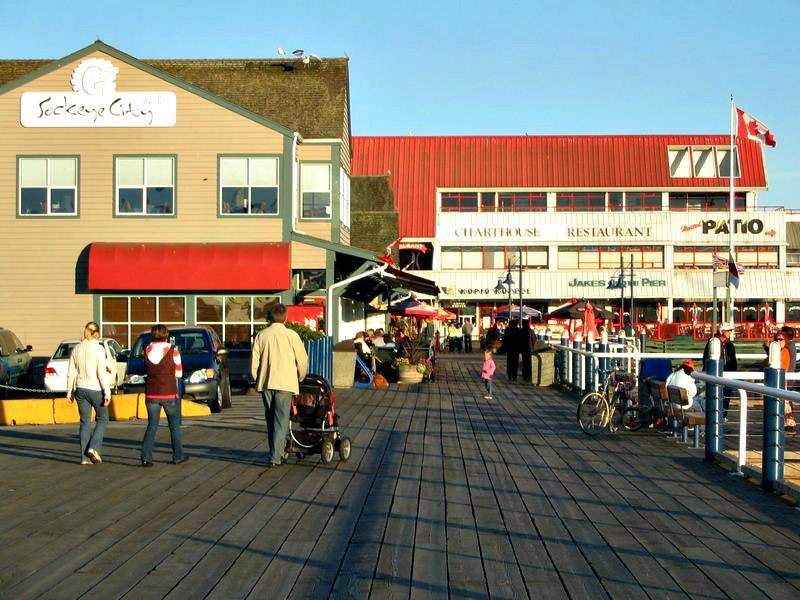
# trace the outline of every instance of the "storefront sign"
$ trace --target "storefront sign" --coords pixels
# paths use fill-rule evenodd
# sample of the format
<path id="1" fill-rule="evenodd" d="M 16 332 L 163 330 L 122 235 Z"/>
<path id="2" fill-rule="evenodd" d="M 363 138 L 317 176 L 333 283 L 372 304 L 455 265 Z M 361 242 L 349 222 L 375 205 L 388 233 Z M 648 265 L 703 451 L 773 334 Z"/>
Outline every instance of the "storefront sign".
<path id="1" fill-rule="evenodd" d="M 501 238 L 535 238 L 542 237 L 539 228 L 533 227 L 463 227 L 461 228 L 456 228 L 454 234 L 456 238 L 488 238 L 492 239 Z"/>
<path id="2" fill-rule="evenodd" d="M 590 238 L 594 239 L 603 238 L 608 238 L 612 240 L 626 238 L 641 238 L 648 239 L 652 237 L 652 232 L 651 227 L 567 227 L 567 237 L 574 238 Z"/>
<path id="3" fill-rule="evenodd" d="M 116 78 L 119 70 L 109 60 L 93 58 L 82 61 L 73 72 L 71 80 L 73 92 L 27 92 L 22 94 L 20 103 L 20 122 L 23 127 L 47 128 L 98 127 L 170 127 L 176 124 L 176 95 L 172 92 L 116 92 Z"/>
<path id="4" fill-rule="evenodd" d="M 568 287 L 597 287 L 608 288 L 609 284 L 617 282 L 616 278 L 610 281 L 604 280 L 580 280 L 575 278 L 568 282 Z M 633 279 L 633 285 L 636 286 L 657 287 L 666 286 L 666 281 L 658 279 L 651 279 L 643 277 L 639 280 Z M 628 280 L 623 280 L 623 287 L 630 287 L 630 281 Z"/>
<path id="5" fill-rule="evenodd" d="M 681 227 L 681 232 L 686 232 L 694 230 L 701 230 L 703 235 L 707 235 L 730 234 L 730 220 L 720 220 L 706 219 L 690 225 L 685 225 Z M 733 222 L 733 234 L 749 234 L 754 235 L 763 234 L 770 237 L 774 237 L 777 232 L 773 229 L 765 231 L 765 226 L 763 220 L 757 218 L 753 219 L 735 219 Z"/>
<path id="6" fill-rule="evenodd" d="M 429 249 L 427 244 L 419 242 L 401 242 L 397 245 L 399 250 L 416 250 L 426 254 Z"/>

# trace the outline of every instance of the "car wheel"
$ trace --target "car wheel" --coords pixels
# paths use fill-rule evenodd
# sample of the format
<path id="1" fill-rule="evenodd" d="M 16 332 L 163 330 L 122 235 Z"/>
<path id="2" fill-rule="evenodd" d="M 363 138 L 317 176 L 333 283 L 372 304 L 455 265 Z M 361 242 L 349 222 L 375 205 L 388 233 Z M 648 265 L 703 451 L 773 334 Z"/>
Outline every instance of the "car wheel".
<path id="1" fill-rule="evenodd" d="M 215 396 L 210 400 L 210 411 L 213 413 L 217 413 L 221 412 L 222 408 L 222 392 L 221 385 L 222 384 L 218 383 Z"/>
<path id="2" fill-rule="evenodd" d="M 230 376 L 225 376 L 224 380 L 222 383 L 222 408 L 225 409 L 232 408 L 232 396 L 230 380 Z"/>

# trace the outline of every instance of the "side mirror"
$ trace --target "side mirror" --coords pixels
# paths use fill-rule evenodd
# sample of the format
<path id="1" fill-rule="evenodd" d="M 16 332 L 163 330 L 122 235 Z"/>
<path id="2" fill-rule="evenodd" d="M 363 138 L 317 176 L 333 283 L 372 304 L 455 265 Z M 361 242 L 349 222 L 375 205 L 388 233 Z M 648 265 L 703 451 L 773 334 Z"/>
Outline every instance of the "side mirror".
<path id="1" fill-rule="evenodd" d="M 222 358 L 226 357 L 229 353 L 228 349 L 224 348 L 219 348 L 216 353 L 217 357 L 222 359 Z"/>
<path id="2" fill-rule="evenodd" d="M 122 351 L 117 354 L 116 359 L 117 362 L 120 362 L 124 363 L 128 362 L 129 358 L 129 354 L 128 351 Z"/>

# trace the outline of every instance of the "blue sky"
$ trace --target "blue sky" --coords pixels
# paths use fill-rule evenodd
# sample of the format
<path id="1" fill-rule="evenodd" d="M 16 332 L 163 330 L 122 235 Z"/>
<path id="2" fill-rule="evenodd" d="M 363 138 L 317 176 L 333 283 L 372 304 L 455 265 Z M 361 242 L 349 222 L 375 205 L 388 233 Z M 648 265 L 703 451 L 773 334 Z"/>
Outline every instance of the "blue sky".
<path id="1" fill-rule="evenodd" d="M 778 148 L 766 150 L 770 191 L 760 197 L 763 204 L 800 208 L 800 113 L 797 100 L 800 86 L 800 48 L 796 27 L 800 20 L 800 2 L 771 1 L 758 4 L 737 1 L 613 2 L 417 2 L 390 3 L 333 1 L 277 2 L 258 1 L 178 2 L 171 0 L 103 3 L 15 2 L 4 0 L 0 6 L 0 58 L 58 58 L 99 39 L 139 58 L 230 57 L 274 57 L 278 45 L 290 51 L 298 47 L 320 56 L 350 56 L 353 134 L 530 134 L 727 133 L 729 94 L 734 93 L 738 105 L 766 123 L 777 136 Z"/>

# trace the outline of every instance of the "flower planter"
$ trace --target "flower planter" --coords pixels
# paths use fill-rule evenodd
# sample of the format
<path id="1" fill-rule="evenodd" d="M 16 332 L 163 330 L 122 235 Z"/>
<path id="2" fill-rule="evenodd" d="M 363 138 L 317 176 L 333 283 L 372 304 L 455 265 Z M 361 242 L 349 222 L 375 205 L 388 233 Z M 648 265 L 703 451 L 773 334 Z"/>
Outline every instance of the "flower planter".
<path id="1" fill-rule="evenodd" d="M 398 383 L 421 383 L 424 375 L 418 371 L 416 365 L 398 365 Z"/>

